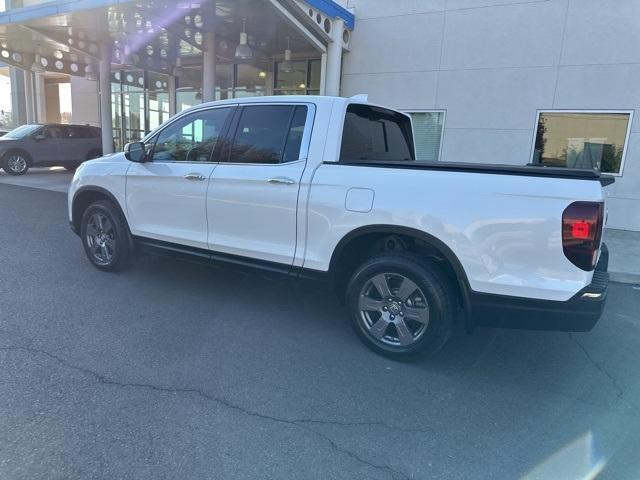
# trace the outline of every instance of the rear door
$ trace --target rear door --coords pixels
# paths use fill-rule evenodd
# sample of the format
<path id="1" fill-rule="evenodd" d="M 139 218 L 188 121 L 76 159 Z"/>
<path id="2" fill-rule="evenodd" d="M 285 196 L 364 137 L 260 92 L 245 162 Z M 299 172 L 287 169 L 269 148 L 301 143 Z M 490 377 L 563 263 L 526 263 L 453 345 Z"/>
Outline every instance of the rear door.
<path id="1" fill-rule="evenodd" d="M 132 163 L 127 173 L 126 194 L 126 205 L 132 234 L 178 244 L 207 249 L 207 239 L 206 194 L 210 177 L 216 165 L 219 146 L 234 110 L 233 105 L 199 110 L 180 116 L 165 126 L 147 142 L 150 152 L 150 161 L 143 163 Z"/>
<path id="2" fill-rule="evenodd" d="M 89 138 L 90 132 L 86 127 L 70 125 L 66 127 L 66 136 L 63 136 L 60 142 L 60 149 L 59 153 L 61 163 L 66 164 L 77 164 L 87 159 L 91 138 Z"/>
<path id="3" fill-rule="evenodd" d="M 230 130 L 229 144 L 221 154 L 220 163 L 212 175 L 207 198 L 207 210 L 209 234 L 208 243 L 210 249 L 218 252 L 289 265 L 293 262 L 296 245 L 297 210 L 300 181 L 305 168 L 312 123 L 315 110 L 313 104 L 248 104 L 238 108 Z"/>

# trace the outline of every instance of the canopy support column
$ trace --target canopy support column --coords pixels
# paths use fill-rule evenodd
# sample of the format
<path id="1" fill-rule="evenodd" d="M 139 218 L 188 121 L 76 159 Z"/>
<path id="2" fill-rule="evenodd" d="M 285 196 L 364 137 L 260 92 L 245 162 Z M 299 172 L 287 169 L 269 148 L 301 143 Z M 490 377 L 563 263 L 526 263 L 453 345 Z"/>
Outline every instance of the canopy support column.
<path id="1" fill-rule="evenodd" d="M 340 96 L 342 53 L 342 33 L 344 29 L 344 21 L 341 19 L 336 19 L 333 23 L 331 31 L 331 41 L 328 45 L 327 53 L 325 79 L 325 94 L 331 96 Z"/>
<path id="2" fill-rule="evenodd" d="M 112 120 L 111 83 L 111 46 L 103 43 L 100 50 L 100 59 L 98 68 L 99 72 L 99 86 L 100 114 L 102 141 L 102 150 L 104 155 L 114 152 L 114 146 Z"/>
<path id="3" fill-rule="evenodd" d="M 25 106 L 26 114 L 26 122 L 30 124 L 38 122 L 35 117 L 34 100 L 34 92 L 33 73 L 29 70 L 23 70 L 24 86 Z"/>
<path id="4" fill-rule="evenodd" d="M 215 35 L 213 31 L 208 31 L 205 33 L 203 59 L 203 66 L 202 70 L 203 76 L 203 83 L 202 101 L 206 102 L 215 101 L 215 71 L 216 63 L 215 40 Z"/>

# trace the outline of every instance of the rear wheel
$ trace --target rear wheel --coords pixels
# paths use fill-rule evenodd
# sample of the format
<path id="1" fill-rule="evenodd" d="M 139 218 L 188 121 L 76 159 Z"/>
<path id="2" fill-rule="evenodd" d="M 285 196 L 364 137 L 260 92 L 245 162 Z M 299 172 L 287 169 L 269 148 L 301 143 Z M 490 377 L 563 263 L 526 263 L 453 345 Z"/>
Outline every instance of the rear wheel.
<path id="1" fill-rule="evenodd" d="M 131 263 L 131 237 L 125 220 L 122 215 L 112 202 L 104 200 L 91 204 L 85 211 L 81 220 L 81 238 L 86 255 L 96 268 L 106 271 L 116 271 L 124 269 Z"/>
<path id="2" fill-rule="evenodd" d="M 8 152 L 3 159 L 2 167 L 7 174 L 14 175 L 21 175 L 25 174 L 28 170 L 30 165 L 30 160 L 27 155 L 21 152 Z"/>
<path id="3" fill-rule="evenodd" d="M 418 354 L 434 353 L 444 345 L 451 335 L 456 313 L 455 293 L 444 275 L 434 263 L 412 254 L 389 254 L 372 258 L 357 269 L 347 287 L 347 302 L 353 327 L 367 346 L 377 352 L 398 359 L 406 358 Z"/>

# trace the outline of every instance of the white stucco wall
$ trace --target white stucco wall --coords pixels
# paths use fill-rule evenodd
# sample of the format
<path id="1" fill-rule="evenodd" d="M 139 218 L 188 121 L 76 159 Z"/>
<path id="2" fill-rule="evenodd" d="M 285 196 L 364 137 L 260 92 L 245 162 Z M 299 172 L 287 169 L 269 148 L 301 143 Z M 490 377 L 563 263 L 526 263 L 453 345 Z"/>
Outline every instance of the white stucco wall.
<path id="1" fill-rule="evenodd" d="M 538 109 L 610 109 L 635 110 L 623 173 L 609 189 L 610 197 L 609 227 L 640 231 L 640 47 L 640 0 L 403 0 L 348 0 L 347 6 L 354 8 L 356 23 L 351 42 L 351 50 L 343 59 L 342 95 L 368 93 L 371 100 L 404 109 L 445 109 L 446 115 L 441 157 L 442 161 L 462 161 L 524 164 L 530 161 Z"/>
<path id="2" fill-rule="evenodd" d="M 71 76 L 72 123 L 83 124 L 87 124 L 95 126 L 100 126 L 99 100 L 97 82 L 88 80 L 81 77 Z"/>

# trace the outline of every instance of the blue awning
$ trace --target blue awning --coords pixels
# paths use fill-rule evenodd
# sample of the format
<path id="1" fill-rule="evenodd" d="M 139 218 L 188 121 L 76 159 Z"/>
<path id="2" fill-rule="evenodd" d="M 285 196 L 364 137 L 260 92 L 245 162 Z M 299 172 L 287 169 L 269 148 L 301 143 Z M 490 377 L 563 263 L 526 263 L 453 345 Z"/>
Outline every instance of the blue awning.
<path id="1" fill-rule="evenodd" d="M 332 0 L 305 0 L 305 2 L 315 9 L 320 11 L 326 15 L 333 18 L 341 18 L 349 29 L 353 29 L 355 24 L 355 16 L 350 12 Z"/>

